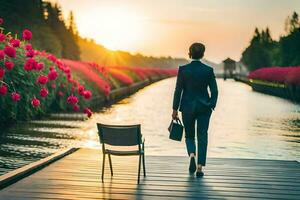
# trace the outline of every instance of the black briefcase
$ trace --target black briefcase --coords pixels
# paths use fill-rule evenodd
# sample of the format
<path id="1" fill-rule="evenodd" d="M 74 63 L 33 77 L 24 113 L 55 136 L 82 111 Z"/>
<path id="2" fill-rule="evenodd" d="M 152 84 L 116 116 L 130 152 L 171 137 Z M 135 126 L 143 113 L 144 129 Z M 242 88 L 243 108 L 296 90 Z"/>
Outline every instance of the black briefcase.
<path id="1" fill-rule="evenodd" d="M 170 125 L 168 129 L 170 133 L 169 138 L 176 141 L 181 141 L 182 139 L 183 132 L 183 128 L 184 128 L 180 120 L 181 119 L 175 119 L 177 120 L 172 120 Z"/>

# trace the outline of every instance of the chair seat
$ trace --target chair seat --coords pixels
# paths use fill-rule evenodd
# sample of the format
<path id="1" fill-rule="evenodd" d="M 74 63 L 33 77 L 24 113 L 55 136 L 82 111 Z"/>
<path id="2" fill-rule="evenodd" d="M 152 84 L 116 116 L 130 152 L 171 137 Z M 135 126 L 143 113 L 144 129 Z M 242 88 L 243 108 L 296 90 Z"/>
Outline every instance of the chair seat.
<path id="1" fill-rule="evenodd" d="M 122 151 L 112 150 L 106 149 L 105 152 L 106 150 L 106 154 L 116 155 L 123 156 L 137 155 L 144 154 L 144 151 L 143 150 L 139 151 L 140 150 L 126 151 Z"/>

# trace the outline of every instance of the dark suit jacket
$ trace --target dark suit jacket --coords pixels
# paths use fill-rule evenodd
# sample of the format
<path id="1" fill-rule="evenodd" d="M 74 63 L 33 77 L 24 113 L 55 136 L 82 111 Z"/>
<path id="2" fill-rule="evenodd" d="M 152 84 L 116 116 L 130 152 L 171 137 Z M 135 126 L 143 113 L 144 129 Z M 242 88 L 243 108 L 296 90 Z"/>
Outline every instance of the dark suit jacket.
<path id="1" fill-rule="evenodd" d="M 212 68 L 204 64 L 200 61 L 193 61 L 190 63 L 179 67 L 179 68 L 173 102 L 173 109 L 178 111 L 178 107 L 181 112 L 191 113 L 211 111 L 215 108 L 217 100 L 218 95 L 218 91 L 214 73 Z M 209 95 L 208 91 L 208 87 L 209 87 L 211 95 Z"/>

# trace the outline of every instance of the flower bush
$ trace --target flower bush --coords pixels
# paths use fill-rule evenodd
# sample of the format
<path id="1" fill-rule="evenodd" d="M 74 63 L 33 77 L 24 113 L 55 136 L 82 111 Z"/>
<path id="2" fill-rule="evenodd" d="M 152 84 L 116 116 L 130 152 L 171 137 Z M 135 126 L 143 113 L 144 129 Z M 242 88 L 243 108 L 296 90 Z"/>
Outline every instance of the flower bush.
<path id="1" fill-rule="evenodd" d="M 295 85 L 299 85 L 300 87 L 300 66 L 298 67 L 293 67 L 293 69 L 291 69 L 290 73 L 288 73 L 286 77 L 286 81 L 284 81 L 288 84 Z"/>
<path id="2" fill-rule="evenodd" d="M 163 78 L 173 76 L 177 74 L 177 69 L 173 69 L 129 67 L 122 67 L 118 66 L 110 67 L 100 65 L 96 63 L 91 63 L 57 58 L 53 55 L 43 51 L 36 51 L 29 42 L 34 36 L 29 29 L 25 29 L 22 34 L 22 38 L 13 35 L 9 32 L 4 31 L 4 28 L 0 27 L 0 119 L 0 126 L 19 120 L 26 120 L 52 112 L 64 110 L 75 111 L 81 111 L 89 117 L 92 116 L 90 101 L 93 97 L 101 95 L 108 96 L 112 90 L 121 87 L 125 87 L 137 82 L 157 77 Z M 0 18 L 0 26 L 4 20 Z"/>
<path id="3" fill-rule="evenodd" d="M 65 59 L 62 59 L 62 63 L 66 66 L 67 66 L 79 75 L 80 74 L 83 79 L 89 80 L 93 84 L 97 86 L 97 88 L 93 88 L 97 91 L 103 92 L 104 95 L 109 95 L 111 88 L 110 84 L 98 74 L 97 73 L 91 66 L 86 63 L 78 61 L 74 61 Z"/>
<path id="4" fill-rule="evenodd" d="M 294 67 L 275 67 L 261 68 L 256 70 L 249 73 L 248 78 L 251 79 L 264 81 L 271 82 L 279 83 L 283 84 L 300 85 L 300 66 L 296 66 Z"/>
<path id="5" fill-rule="evenodd" d="M 130 76 L 118 69 L 114 68 L 109 68 L 108 70 L 111 76 L 117 79 L 121 82 L 126 85 L 131 85 L 134 81 Z"/>
<path id="6" fill-rule="evenodd" d="M 77 61 L 62 59 L 62 63 L 72 69 L 74 73 L 76 73 L 81 76 L 82 79 L 92 80 L 93 83 L 98 86 L 95 90 L 100 91 L 105 95 L 109 95 L 111 89 L 115 89 L 119 87 L 131 85 L 135 82 L 141 81 L 158 76 L 161 78 L 163 78 L 177 75 L 177 69 L 172 69 L 174 68 L 169 69 L 148 67 L 146 68 L 137 67 L 117 66 L 102 66 L 96 63 Z"/>
<path id="7" fill-rule="evenodd" d="M 81 86 L 81 80 L 72 77 L 70 70 L 66 67 L 54 56 L 45 52 L 40 52 L 33 49 L 30 43 L 33 34 L 28 30 L 23 30 L 22 39 L 18 39 L 17 36 L 13 37 L 11 33 L 5 33 L 3 28 L 1 28 L 0 39 L 0 113 L 0 125 L 9 122 L 17 120 L 24 120 L 50 112 L 53 107 L 52 105 L 57 102 L 62 105 L 64 104 L 65 109 L 68 109 L 66 98 L 71 95 L 81 96 L 77 92 L 73 91 L 72 88 Z M 82 98 L 77 103 L 85 106 L 87 98 Z M 91 117 L 91 113 L 87 115 Z"/>

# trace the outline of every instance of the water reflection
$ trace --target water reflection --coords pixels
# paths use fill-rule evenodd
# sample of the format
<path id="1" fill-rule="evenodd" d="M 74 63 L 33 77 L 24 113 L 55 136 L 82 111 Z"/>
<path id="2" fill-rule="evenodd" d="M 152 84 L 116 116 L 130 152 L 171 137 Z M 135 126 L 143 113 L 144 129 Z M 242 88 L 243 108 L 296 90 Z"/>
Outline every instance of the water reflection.
<path id="1" fill-rule="evenodd" d="M 170 122 L 171 105 L 175 79 L 171 78 L 154 84 L 142 90 L 136 94 L 96 113 L 92 119 L 87 121 L 78 120 L 73 116 L 69 116 L 69 119 L 64 121 L 53 118 L 49 120 L 40 120 L 25 124 L 21 124 L 7 131 L 0 141 L 0 174 L 48 155 L 62 148 L 70 146 L 82 146 L 99 148 L 96 126 L 96 122 L 112 124 L 142 124 L 142 131 L 146 138 L 146 154 L 151 155 L 186 155 L 184 143 L 175 142 L 168 139 L 167 128 Z M 300 106 L 284 99 L 253 92 L 250 87 L 242 83 L 218 80 L 220 98 L 216 109 L 212 116 L 209 133 L 209 144 L 208 157 L 222 157 L 296 160 L 300 161 L 300 115 Z"/>
<path id="2" fill-rule="evenodd" d="M 281 159 L 300 160 L 300 155 L 297 150 L 299 149 L 299 128 L 300 130 L 299 116 L 300 106 L 283 99 L 259 93 L 253 92 L 251 88 L 244 84 L 231 81 L 226 81 L 218 80 L 220 95 L 217 110 L 213 113 L 209 133 L 209 149 L 208 156 L 213 157 L 233 157 L 254 158 Z M 93 120 L 105 123 L 118 123 L 123 124 L 140 122 L 143 126 L 143 133 L 147 139 L 147 148 L 148 154 L 171 155 L 186 155 L 184 144 L 171 141 L 168 138 L 168 133 L 166 128 L 170 121 L 172 96 L 175 82 L 175 79 L 168 79 L 145 89 L 132 97 L 120 102 L 120 104 L 112 106 L 103 113 L 99 113 Z"/>

